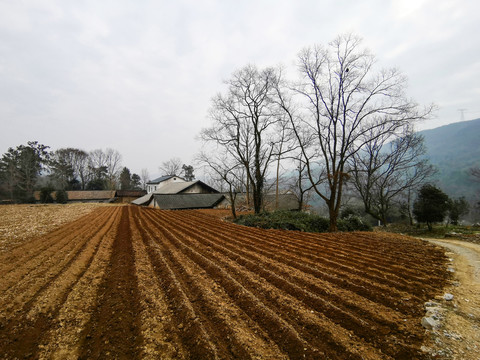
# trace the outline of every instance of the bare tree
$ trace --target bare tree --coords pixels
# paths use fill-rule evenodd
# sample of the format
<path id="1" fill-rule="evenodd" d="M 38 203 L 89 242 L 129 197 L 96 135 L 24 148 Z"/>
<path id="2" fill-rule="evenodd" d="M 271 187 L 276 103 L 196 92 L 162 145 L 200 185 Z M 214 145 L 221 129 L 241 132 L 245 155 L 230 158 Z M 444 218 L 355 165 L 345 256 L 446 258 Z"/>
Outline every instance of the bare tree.
<path id="1" fill-rule="evenodd" d="M 293 192 L 296 196 L 298 200 L 299 204 L 298 210 L 303 210 L 308 201 L 310 193 L 313 187 L 306 173 L 306 164 L 299 153 L 295 161 L 296 163 L 295 171 L 295 175 L 289 179 L 289 190 Z"/>
<path id="2" fill-rule="evenodd" d="M 286 90 L 278 91 L 280 105 L 289 117 L 306 164 L 306 170 L 315 191 L 325 202 L 328 208 L 330 220 L 329 231 L 337 231 L 337 222 L 345 184 L 349 176 L 348 161 L 352 157 L 369 142 L 373 139 L 395 133 L 409 124 L 424 118 L 431 112 L 431 108 L 420 110 L 417 105 L 405 97 L 406 79 L 397 69 L 374 71 L 375 58 L 366 50 L 360 48 L 362 40 L 352 35 L 344 35 L 337 38 L 325 48 L 318 46 L 303 50 L 299 56 L 300 83 L 294 87 L 294 92 L 299 95 L 303 111 L 296 111 L 292 107 Z M 318 185 L 318 179 L 324 177 L 324 184 Z"/>
<path id="3" fill-rule="evenodd" d="M 116 150 L 108 148 L 105 151 L 98 149 L 91 151 L 89 157 L 90 181 L 102 182 L 105 187 L 112 190 L 116 188 L 119 174 L 121 170 L 121 154 Z"/>
<path id="4" fill-rule="evenodd" d="M 220 182 L 226 184 L 228 191 L 229 200 L 233 218 L 236 218 L 236 202 L 237 194 L 241 191 L 242 183 L 242 165 L 228 154 L 224 148 L 218 148 L 209 154 L 202 152 L 198 155 L 197 161 L 210 169 L 211 176 L 214 181 Z"/>
<path id="5" fill-rule="evenodd" d="M 275 209 L 278 209 L 279 205 L 280 170 L 281 166 L 281 161 L 287 159 L 290 153 L 296 149 L 295 135 L 294 134 L 289 127 L 289 121 L 284 117 L 276 124 L 276 129 L 278 136 L 275 145 L 274 157 L 276 158 L 276 170 L 275 193 Z"/>
<path id="6" fill-rule="evenodd" d="M 271 68 L 259 70 L 254 66 L 249 65 L 234 73 L 231 79 L 226 82 L 228 88 L 225 94 L 219 94 L 214 98 L 210 114 L 213 124 L 210 128 L 203 130 L 201 136 L 204 141 L 214 143 L 225 147 L 227 154 L 244 167 L 247 174 L 247 189 L 252 188 L 255 213 L 260 213 L 262 206 L 264 181 L 275 150 L 276 136 L 274 129 L 275 124 L 280 120 L 272 99 L 275 84 L 278 80 L 278 72 Z"/>
<path id="7" fill-rule="evenodd" d="M 120 172 L 122 168 L 121 163 L 122 157 L 120 153 L 116 150 L 109 148 L 107 148 L 105 152 L 106 160 L 106 167 L 107 185 L 109 189 L 113 190 L 118 187 L 118 181 Z"/>
<path id="8" fill-rule="evenodd" d="M 174 157 L 167 161 L 161 163 L 163 164 L 158 168 L 163 172 L 163 175 L 179 175 L 183 164 L 180 158 L 176 157 Z"/>
<path id="9" fill-rule="evenodd" d="M 480 182 L 480 167 L 474 167 L 470 168 L 470 174 L 475 180 Z"/>
<path id="10" fill-rule="evenodd" d="M 150 177 L 148 170 L 145 168 L 144 167 L 141 171 L 141 176 L 140 174 L 141 182 L 141 186 L 142 190 L 146 190 L 147 184 L 148 181 L 149 183 Z"/>
<path id="11" fill-rule="evenodd" d="M 401 201 L 400 196 L 406 194 L 407 198 L 412 191 L 417 189 L 429 179 L 435 173 L 435 169 L 428 161 L 425 156 L 426 150 L 422 136 L 411 132 L 407 128 L 407 133 L 393 140 L 389 133 L 378 137 L 373 136 L 360 151 L 356 152 L 349 160 L 353 183 L 364 205 L 365 212 L 369 214 L 376 219 L 381 221 L 383 225 L 387 225 L 388 215 L 393 203 Z"/>

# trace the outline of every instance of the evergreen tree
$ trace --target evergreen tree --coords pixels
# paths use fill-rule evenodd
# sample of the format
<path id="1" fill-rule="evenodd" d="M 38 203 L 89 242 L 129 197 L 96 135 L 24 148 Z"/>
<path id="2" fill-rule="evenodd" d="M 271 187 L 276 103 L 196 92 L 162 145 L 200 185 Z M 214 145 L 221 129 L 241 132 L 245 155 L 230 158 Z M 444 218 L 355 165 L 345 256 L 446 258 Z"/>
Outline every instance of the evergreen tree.
<path id="1" fill-rule="evenodd" d="M 41 172 L 49 162 L 50 154 L 47 150 L 49 147 L 38 143 L 37 141 L 31 141 L 24 145 L 20 145 L 15 148 L 9 148 L 0 160 L 0 177 L 11 199 L 21 202 L 29 202 L 34 201 L 33 195 L 34 187 Z"/>
<path id="2" fill-rule="evenodd" d="M 135 173 L 131 175 L 131 188 L 135 190 L 141 190 L 142 188 L 141 183 L 141 179 L 139 175 Z"/>
<path id="3" fill-rule="evenodd" d="M 120 174 L 120 186 L 122 190 L 128 190 L 132 188 L 132 180 L 130 171 L 127 167 L 123 167 L 123 168 Z"/>
<path id="4" fill-rule="evenodd" d="M 443 191 L 431 184 L 426 184 L 420 188 L 415 202 L 413 206 L 413 212 L 414 216 L 418 222 L 425 223 L 427 224 L 429 231 L 432 231 L 432 224 L 436 222 L 443 222 L 449 208 L 449 198 Z"/>
<path id="5" fill-rule="evenodd" d="M 449 210 L 448 208 L 449 217 L 453 225 L 458 225 L 459 218 L 469 213 L 469 204 L 466 200 L 465 197 L 461 197 L 457 199 L 450 199 L 449 204 Z"/>

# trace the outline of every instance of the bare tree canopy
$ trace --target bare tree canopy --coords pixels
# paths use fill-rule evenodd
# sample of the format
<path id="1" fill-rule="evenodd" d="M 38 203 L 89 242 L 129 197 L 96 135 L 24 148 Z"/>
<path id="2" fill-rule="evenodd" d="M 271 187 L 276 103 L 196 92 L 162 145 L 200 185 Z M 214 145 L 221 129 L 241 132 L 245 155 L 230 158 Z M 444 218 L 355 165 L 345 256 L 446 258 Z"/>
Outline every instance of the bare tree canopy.
<path id="1" fill-rule="evenodd" d="M 480 181 L 480 167 L 472 167 L 470 170 L 471 177 L 472 176 L 475 180 L 476 181 Z"/>
<path id="2" fill-rule="evenodd" d="M 183 164 L 180 158 L 176 157 L 174 157 L 167 161 L 161 163 L 163 164 L 158 168 L 163 172 L 163 175 L 179 175 Z"/>
<path id="3" fill-rule="evenodd" d="M 277 140 L 277 134 L 274 127 L 280 120 L 278 109 L 272 99 L 275 95 L 274 91 L 279 75 L 275 69 L 269 68 L 259 70 L 254 65 L 249 65 L 235 72 L 226 83 L 228 87 L 224 94 L 218 94 L 212 101 L 212 107 L 210 113 L 210 117 L 213 123 L 211 127 L 203 130 L 201 136 L 204 141 L 220 145 L 226 148 L 226 153 L 245 168 L 249 184 L 247 189 L 251 186 L 253 194 L 254 209 L 256 213 L 260 212 L 262 206 L 265 178 L 274 153 Z"/>
<path id="4" fill-rule="evenodd" d="M 373 137 L 371 141 L 367 142 L 364 147 L 349 159 L 353 183 L 364 205 L 365 212 L 369 214 L 386 225 L 389 212 L 392 206 L 393 202 L 400 201 L 399 197 L 407 192 L 415 191 L 435 173 L 434 167 L 427 162 L 423 137 L 417 134 L 409 132 L 393 140 L 390 133 L 379 137 Z"/>
<path id="5" fill-rule="evenodd" d="M 329 210 L 330 222 L 330 231 L 337 231 L 337 222 L 345 184 L 349 176 L 348 160 L 374 139 L 395 134 L 415 122 L 426 118 L 431 112 L 432 108 L 421 109 L 405 96 L 406 78 L 396 68 L 375 71 L 375 58 L 368 50 L 361 48 L 361 39 L 353 35 L 345 35 L 338 37 L 326 47 L 317 46 L 304 49 L 299 56 L 299 68 L 301 81 L 293 87 L 293 94 L 300 98 L 298 108 L 292 107 L 291 96 L 287 90 L 278 88 L 279 104 L 285 111 L 289 118 L 305 160 L 309 177 L 316 192 L 325 202 Z M 323 179 L 322 185 L 318 185 L 318 179 Z"/>
<path id="6" fill-rule="evenodd" d="M 141 183 L 141 188 L 142 190 L 146 190 L 147 186 L 147 182 L 150 180 L 150 176 L 148 170 L 149 169 L 144 168 L 142 169 L 141 170 L 141 175 L 140 173 Z"/>
<path id="7" fill-rule="evenodd" d="M 242 191 L 243 183 L 243 177 L 244 169 L 242 165 L 229 155 L 225 148 L 218 147 L 215 152 L 209 153 L 202 152 L 198 155 L 197 160 L 199 163 L 207 167 L 207 171 L 215 182 L 218 182 L 227 186 L 230 204 L 233 218 L 236 218 L 236 198 L 238 193 Z"/>

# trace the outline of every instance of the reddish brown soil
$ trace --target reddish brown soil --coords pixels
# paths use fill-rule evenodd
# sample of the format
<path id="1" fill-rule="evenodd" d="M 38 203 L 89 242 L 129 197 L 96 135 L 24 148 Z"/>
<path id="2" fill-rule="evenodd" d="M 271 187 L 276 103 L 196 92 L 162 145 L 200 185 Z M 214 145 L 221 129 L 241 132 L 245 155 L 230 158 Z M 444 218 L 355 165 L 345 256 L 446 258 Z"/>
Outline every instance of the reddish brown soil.
<path id="1" fill-rule="evenodd" d="M 3 359 L 27 358 L 136 359 L 176 358 L 183 359 L 413 359 L 426 357 L 420 350 L 425 334 L 420 322 L 423 315 L 423 303 L 440 293 L 446 282 L 445 259 L 442 251 L 420 241 L 405 237 L 380 233 L 318 234 L 252 229 L 224 222 L 205 213 L 193 211 L 165 211 L 129 206 L 101 208 L 82 218 L 0 255 L 0 353 Z"/>

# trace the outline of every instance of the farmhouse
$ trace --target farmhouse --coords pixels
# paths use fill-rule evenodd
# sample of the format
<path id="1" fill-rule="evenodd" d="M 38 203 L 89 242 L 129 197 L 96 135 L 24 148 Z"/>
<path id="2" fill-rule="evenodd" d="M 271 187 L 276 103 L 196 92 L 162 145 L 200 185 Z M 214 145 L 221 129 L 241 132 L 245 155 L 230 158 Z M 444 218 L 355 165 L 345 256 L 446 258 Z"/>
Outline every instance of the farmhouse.
<path id="1" fill-rule="evenodd" d="M 183 178 L 173 175 L 166 175 L 168 176 L 163 176 L 156 179 L 150 181 L 146 183 L 147 187 L 147 193 L 152 193 L 160 189 L 166 185 L 174 183 L 181 182 L 185 183 L 186 182 Z"/>
<path id="2" fill-rule="evenodd" d="M 189 182 L 174 176 L 159 178 L 147 184 L 151 186 L 150 190 L 156 186 L 155 190 L 133 201 L 133 204 L 165 209 L 188 209 L 211 208 L 215 207 L 224 199 L 224 195 L 208 185 L 198 180 Z"/>

